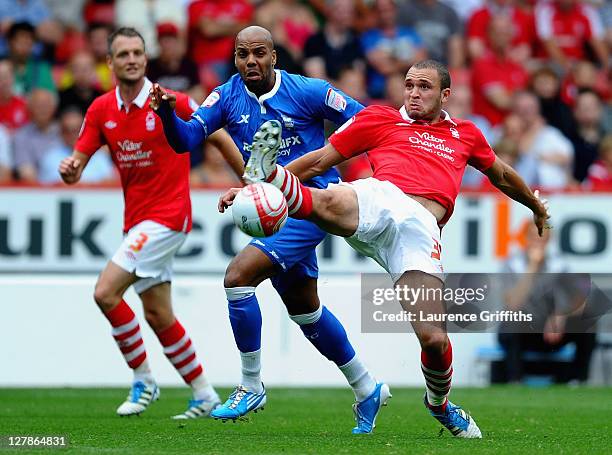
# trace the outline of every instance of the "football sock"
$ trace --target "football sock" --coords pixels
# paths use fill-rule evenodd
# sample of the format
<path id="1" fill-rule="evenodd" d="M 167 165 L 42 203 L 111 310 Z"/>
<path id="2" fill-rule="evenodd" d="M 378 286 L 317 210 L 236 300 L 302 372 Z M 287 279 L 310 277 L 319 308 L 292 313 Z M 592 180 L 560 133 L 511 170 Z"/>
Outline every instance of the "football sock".
<path id="1" fill-rule="evenodd" d="M 299 315 L 290 315 L 290 318 L 299 325 L 306 338 L 315 346 L 320 353 L 339 367 L 347 365 L 355 356 L 355 352 L 347 336 L 345 329 L 335 316 L 324 306 L 320 305 L 316 311 L 311 313 Z M 347 378 L 352 387 L 351 379 Z"/>
<path id="2" fill-rule="evenodd" d="M 342 372 L 351 386 L 355 395 L 356 400 L 359 402 L 370 396 L 377 386 L 376 381 L 356 354 L 348 363 L 339 367 Z"/>
<path id="3" fill-rule="evenodd" d="M 147 380 L 147 382 L 152 382 L 151 372 L 146 361 L 147 356 L 138 321 L 135 314 L 125 301 L 121 300 L 119 304 L 105 315 L 112 326 L 112 334 L 126 362 L 131 369 L 135 370 L 135 380 Z"/>
<path id="4" fill-rule="evenodd" d="M 195 393 L 195 388 L 200 385 L 207 386 L 200 381 L 193 386 L 191 382 L 203 374 L 203 368 L 197 357 L 195 349 L 189 336 L 179 321 L 175 319 L 174 323 L 169 327 L 161 331 L 156 334 L 163 347 L 164 353 L 168 359 L 173 365 L 186 383 L 191 385 Z M 199 391 L 198 394 L 204 394 L 206 391 Z"/>
<path id="5" fill-rule="evenodd" d="M 227 297 L 230 321 L 236 344 L 241 354 L 242 370 L 242 377 L 241 384 L 250 390 L 258 393 L 262 391 L 261 378 L 260 374 L 261 368 L 260 358 L 262 318 L 260 308 L 255 293 L 255 287 L 236 287 L 225 289 Z"/>
<path id="6" fill-rule="evenodd" d="M 268 182 L 279 188 L 284 195 L 287 201 L 289 215 L 294 218 L 301 219 L 305 219 L 311 214 L 313 209 L 312 198 L 312 193 L 310 189 L 301 183 L 297 177 L 278 164 L 268 179 Z"/>
<path id="7" fill-rule="evenodd" d="M 449 339 L 447 349 L 442 355 L 435 355 L 422 351 L 421 354 L 421 368 L 425 378 L 427 399 L 430 408 L 436 412 L 443 412 L 447 402 L 447 398 L 450 391 L 453 371 L 452 364 L 452 346 Z"/>

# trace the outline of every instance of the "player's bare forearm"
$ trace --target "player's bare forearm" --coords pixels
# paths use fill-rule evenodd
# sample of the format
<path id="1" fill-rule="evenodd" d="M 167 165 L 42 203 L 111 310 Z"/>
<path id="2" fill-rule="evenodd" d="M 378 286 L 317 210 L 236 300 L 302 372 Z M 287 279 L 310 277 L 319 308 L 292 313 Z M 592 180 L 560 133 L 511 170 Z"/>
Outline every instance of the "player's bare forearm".
<path id="1" fill-rule="evenodd" d="M 317 150 L 307 153 L 298 159 L 293 161 L 285 167 L 302 181 L 307 181 L 314 177 L 322 174 L 328 170 L 346 159 L 335 149 L 331 143 Z"/>
<path id="2" fill-rule="evenodd" d="M 244 160 L 242 155 L 229 134 L 224 129 L 220 129 L 208 137 L 208 141 L 216 146 L 220 151 L 226 161 L 230 166 L 236 175 L 241 179 L 244 172 Z"/>
<path id="3" fill-rule="evenodd" d="M 534 215 L 534 223 L 537 225 L 540 236 L 549 217 L 546 206 L 538 197 L 537 193 L 532 192 L 515 170 L 497 157 L 494 164 L 484 172 L 494 186 L 512 199 L 531 209 Z"/>

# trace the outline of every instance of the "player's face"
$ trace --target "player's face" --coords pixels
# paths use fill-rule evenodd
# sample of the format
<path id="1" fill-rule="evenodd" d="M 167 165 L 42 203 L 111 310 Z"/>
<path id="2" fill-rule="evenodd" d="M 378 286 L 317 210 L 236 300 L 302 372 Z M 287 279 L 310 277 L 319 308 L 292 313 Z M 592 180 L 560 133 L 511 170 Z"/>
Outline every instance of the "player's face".
<path id="1" fill-rule="evenodd" d="M 108 62 L 109 66 L 115 75 L 118 81 L 125 83 L 134 83 L 139 81 L 145 76 L 146 65 L 147 61 L 143 41 L 138 37 L 117 36 L 113 42 L 111 49 L 111 54 L 108 58 Z"/>
<path id="2" fill-rule="evenodd" d="M 433 121 L 437 121 L 441 112 L 442 106 L 448 99 L 450 92 L 449 88 L 441 90 L 440 79 L 436 70 L 428 68 L 424 69 L 419 69 L 411 68 L 408 72 L 405 79 L 404 105 L 410 117 L 415 120 Z"/>
<path id="3" fill-rule="evenodd" d="M 276 63 L 276 55 L 275 50 L 271 49 L 270 44 L 262 40 L 256 38 L 240 40 L 236 43 L 235 54 L 235 64 L 238 71 L 245 84 L 250 91 L 259 95 L 267 92 L 272 89 L 275 81 L 274 74 L 274 66 Z"/>

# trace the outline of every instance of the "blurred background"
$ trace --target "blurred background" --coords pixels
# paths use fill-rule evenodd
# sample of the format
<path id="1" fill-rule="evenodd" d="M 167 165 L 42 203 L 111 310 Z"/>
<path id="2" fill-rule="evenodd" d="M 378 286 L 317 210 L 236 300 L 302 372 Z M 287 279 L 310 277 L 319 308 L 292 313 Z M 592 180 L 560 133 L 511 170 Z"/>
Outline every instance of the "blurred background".
<path id="1" fill-rule="evenodd" d="M 578 272 L 604 274 L 612 272 L 612 117 L 611 96 L 612 3 L 604 0 L 252 0 L 0 0 L 0 301 L 3 325 L 0 359 L 0 385 L 123 385 L 129 376 L 92 299 L 95 278 L 121 241 L 122 198 L 118 178 L 106 149 L 97 152 L 78 187 L 63 187 L 57 172 L 58 161 L 71 153 L 89 103 L 115 85 L 105 61 L 108 35 L 118 26 L 134 26 L 145 36 L 149 79 L 166 87 L 188 93 L 198 102 L 235 72 L 232 53 L 235 34 L 246 25 L 259 24 L 272 31 L 278 56 L 278 69 L 326 79 L 363 104 L 402 105 L 404 72 L 416 61 L 432 57 L 450 66 L 453 90 L 447 109 L 452 116 L 472 120 L 483 132 L 497 154 L 513 166 L 531 187 L 541 189 L 551 201 L 553 233 L 543 246 L 530 241 L 528 212 L 494 193 L 481 174 L 468 168 L 453 220 L 445 227 L 443 258 L 447 272 Z M 213 382 L 232 386 L 238 376 L 238 357 L 229 326 L 222 280 L 226 265 L 248 240 L 234 228 L 230 218 L 216 213 L 216 200 L 222 189 L 239 183 L 214 146 L 190 154 L 195 228 L 176 261 L 175 308 L 193 338 Z M 536 342 L 502 339 L 492 329 L 489 333 L 453 335 L 456 385 L 485 385 L 491 382 L 612 384 L 612 327 L 600 327 L 596 336 L 574 339 L 560 325 Z M 319 247 L 321 301 L 333 308 L 371 369 L 391 384 L 421 385 L 420 373 L 415 367 L 419 351 L 413 334 L 361 334 L 360 272 L 381 272 L 374 262 L 357 256 L 340 238 L 329 238 Z M 290 322 L 281 303 L 267 283 L 258 290 L 264 318 L 263 375 L 269 385 L 341 385 L 344 380 L 313 351 Z M 150 342 L 153 366 L 161 383 L 180 384 L 180 379 Z M 348 181 L 372 175 L 368 159 L 359 157 L 341 165 L 342 177 Z M 604 276 L 599 283 L 610 291 L 612 284 Z M 503 305 L 518 305 L 509 297 L 501 297 Z M 140 312 L 133 293 L 127 299 Z M 153 336 L 145 327 L 144 338 Z"/>

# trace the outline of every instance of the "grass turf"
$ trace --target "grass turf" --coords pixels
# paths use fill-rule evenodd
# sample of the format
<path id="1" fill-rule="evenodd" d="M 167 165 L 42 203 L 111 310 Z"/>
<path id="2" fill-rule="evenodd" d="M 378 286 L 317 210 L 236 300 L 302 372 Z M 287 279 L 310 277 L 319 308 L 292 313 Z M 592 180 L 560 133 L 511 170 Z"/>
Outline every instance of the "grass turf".
<path id="1" fill-rule="evenodd" d="M 119 418 L 113 413 L 127 390 L 109 389 L 0 389 L 0 435 L 40 435 L 61 434 L 69 437 L 70 445 L 62 452 L 125 454 L 141 453 L 168 454 L 204 453 L 211 454 L 393 454 L 418 453 L 438 454 L 521 453 L 589 454 L 612 453 L 612 388 L 528 388 L 512 386 L 481 389 L 453 389 L 452 400 L 473 413 L 483 433 L 484 440 L 456 440 L 447 432 L 438 436 L 440 425 L 423 409 L 421 389 L 392 388 L 393 397 L 380 414 L 375 434 L 356 436 L 349 433 L 353 425 L 351 406 L 352 393 L 338 389 L 269 389 L 266 410 L 236 423 L 205 420 L 179 422 L 170 420 L 169 416 L 183 411 L 189 397 L 187 389 L 162 389 L 161 399 L 139 417 Z M 11 453 L 42 453 L 45 449 L 9 449 Z"/>

